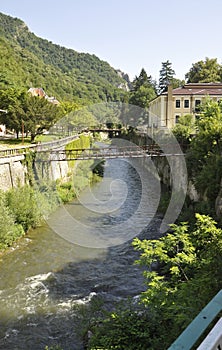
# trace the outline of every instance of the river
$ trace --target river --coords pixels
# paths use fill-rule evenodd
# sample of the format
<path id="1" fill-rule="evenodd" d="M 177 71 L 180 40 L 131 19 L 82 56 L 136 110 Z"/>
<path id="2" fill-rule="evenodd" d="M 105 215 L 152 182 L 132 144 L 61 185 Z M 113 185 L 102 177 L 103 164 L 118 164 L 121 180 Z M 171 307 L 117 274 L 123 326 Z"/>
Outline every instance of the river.
<path id="1" fill-rule="evenodd" d="M 84 348 L 79 333 L 79 319 L 75 305 L 87 305 L 97 298 L 102 298 L 109 309 L 116 301 L 124 300 L 129 296 L 135 297 L 145 288 L 141 268 L 133 263 L 139 255 L 132 249 L 131 242 L 134 237 L 139 235 L 143 238 L 156 237 L 160 219 L 153 217 L 158 203 L 159 185 L 153 176 L 144 171 L 140 161 L 136 159 L 129 161 L 118 159 L 106 161 L 104 180 L 94 186 L 92 191 L 84 190 L 79 199 L 59 209 L 51 216 L 50 220 L 37 229 L 29 232 L 25 238 L 20 240 L 17 246 L 2 256 L 0 264 L 0 350 L 42 350 L 48 345 L 60 344 L 64 350 L 80 350 Z M 96 203 L 92 209 L 92 198 L 96 199 Z M 72 231 L 72 236 L 66 237 L 66 232 Z M 66 216 L 73 219 L 66 221 Z"/>

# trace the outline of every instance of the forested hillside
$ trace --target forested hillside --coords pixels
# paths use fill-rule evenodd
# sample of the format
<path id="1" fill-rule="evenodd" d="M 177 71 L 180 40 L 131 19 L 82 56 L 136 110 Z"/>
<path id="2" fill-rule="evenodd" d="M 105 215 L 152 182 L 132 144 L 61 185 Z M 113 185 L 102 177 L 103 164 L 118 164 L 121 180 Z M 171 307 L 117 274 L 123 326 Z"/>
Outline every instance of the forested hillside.
<path id="1" fill-rule="evenodd" d="M 25 23 L 19 19 L 8 16 L 0 13 L 0 88 L 11 87 L 22 88 L 39 87 L 43 87 L 48 94 L 54 96 L 59 99 L 82 99 L 87 102 L 118 100 L 122 98 L 127 88 L 127 82 L 121 77 L 119 73 L 106 62 L 101 60 L 94 55 L 83 53 L 79 53 L 75 51 L 52 43 L 47 40 L 39 38 L 35 34 L 31 33 Z"/>

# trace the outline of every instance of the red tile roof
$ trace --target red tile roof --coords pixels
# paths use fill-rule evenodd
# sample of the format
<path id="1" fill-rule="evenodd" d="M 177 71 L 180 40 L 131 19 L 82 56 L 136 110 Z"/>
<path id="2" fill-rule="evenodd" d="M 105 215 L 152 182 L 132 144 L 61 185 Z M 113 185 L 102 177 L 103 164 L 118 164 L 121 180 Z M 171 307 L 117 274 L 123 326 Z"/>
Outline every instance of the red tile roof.
<path id="1" fill-rule="evenodd" d="M 183 86 L 172 90 L 173 97 L 175 95 L 222 95 L 222 84 L 220 83 L 189 83 L 191 84 L 186 84 Z M 168 92 L 165 92 L 164 95 L 167 95 Z"/>

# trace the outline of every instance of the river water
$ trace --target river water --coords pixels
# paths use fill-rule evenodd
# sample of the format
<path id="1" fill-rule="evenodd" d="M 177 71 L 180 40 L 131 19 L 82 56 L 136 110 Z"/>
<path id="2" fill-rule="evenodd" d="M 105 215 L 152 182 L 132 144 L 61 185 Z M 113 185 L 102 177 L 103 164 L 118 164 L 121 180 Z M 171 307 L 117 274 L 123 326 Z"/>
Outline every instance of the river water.
<path id="1" fill-rule="evenodd" d="M 59 209 L 51 216 L 50 220 L 37 229 L 29 232 L 27 236 L 18 243 L 17 247 L 0 257 L 0 350 L 39 350 L 44 349 L 46 345 L 60 344 L 64 350 L 83 349 L 82 339 L 79 333 L 80 323 L 75 305 L 88 305 L 97 298 L 102 298 L 108 309 L 117 301 L 123 300 L 130 296 L 135 297 L 145 288 L 141 268 L 134 264 L 138 255 L 131 246 L 132 238 L 139 235 L 143 238 L 156 237 L 160 219 L 156 218 L 152 219 L 158 204 L 158 182 L 153 175 L 143 170 L 142 161 L 136 159 L 129 161 L 118 159 L 106 161 L 104 180 L 93 187 L 92 192 L 86 189 L 81 195 L 79 199 Z M 66 231 L 73 233 L 66 238 Z M 92 197 L 95 203 L 92 208 Z M 81 234 L 83 238 L 81 245 Z"/>

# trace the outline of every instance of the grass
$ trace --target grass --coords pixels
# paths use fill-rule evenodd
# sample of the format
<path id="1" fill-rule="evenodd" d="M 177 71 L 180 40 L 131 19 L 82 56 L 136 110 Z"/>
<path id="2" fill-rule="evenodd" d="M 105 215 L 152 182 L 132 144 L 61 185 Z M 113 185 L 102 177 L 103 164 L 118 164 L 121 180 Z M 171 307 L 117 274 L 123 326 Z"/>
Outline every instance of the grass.
<path id="1" fill-rule="evenodd" d="M 31 144 L 31 140 L 30 137 L 24 138 L 24 140 L 23 141 L 21 137 L 17 139 L 18 138 L 12 138 L 0 137 L 0 146 L 8 147 L 10 148 L 14 148 L 22 146 L 28 146 Z M 48 142 L 56 140 L 57 140 L 60 138 L 56 135 L 48 134 L 46 135 L 40 135 L 36 136 L 35 141 L 36 143 L 41 142 Z"/>
<path id="2" fill-rule="evenodd" d="M 3 146 L 13 148 L 11 147 L 16 148 L 17 146 L 21 147 L 19 146 L 26 146 L 31 144 L 30 138 L 24 138 L 24 142 L 23 143 L 22 138 L 16 139 L 18 138 L 0 138 L 0 146 Z"/>
<path id="3" fill-rule="evenodd" d="M 61 137 L 59 135 L 51 134 L 44 134 L 36 136 L 35 141 L 38 142 L 48 142 L 60 139 Z"/>

